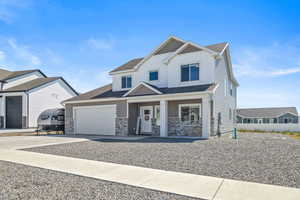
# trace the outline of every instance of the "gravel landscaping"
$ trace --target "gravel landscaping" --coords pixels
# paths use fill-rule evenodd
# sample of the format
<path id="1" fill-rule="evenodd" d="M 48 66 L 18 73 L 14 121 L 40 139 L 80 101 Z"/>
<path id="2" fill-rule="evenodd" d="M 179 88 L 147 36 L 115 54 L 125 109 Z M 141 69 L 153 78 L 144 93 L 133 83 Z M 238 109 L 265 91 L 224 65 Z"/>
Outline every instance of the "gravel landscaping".
<path id="1" fill-rule="evenodd" d="M 278 134 L 260 133 L 240 133 L 238 141 L 232 139 L 227 135 L 219 139 L 201 140 L 175 139 L 166 139 L 152 138 L 135 141 L 125 141 L 109 140 L 91 141 L 35 148 L 26 150 L 31 151 L 72 157 L 139 166 L 167 170 L 234 179 L 255 182 L 285 186 L 300 188 L 300 141 L 291 137 Z"/>
<path id="2" fill-rule="evenodd" d="M 104 181 L 69 174 L 43 169 L 23 165 L 0 161 L 0 200 L 17 199 L 27 199 L 25 200 L 34 199 L 54 199 L 59 200 L 66 199 L 71 200 L 75 199 L 106 200 L 167 200 L 189 200 L 196 199 L 178 195 L 161 192 L 125 185 Z"/>

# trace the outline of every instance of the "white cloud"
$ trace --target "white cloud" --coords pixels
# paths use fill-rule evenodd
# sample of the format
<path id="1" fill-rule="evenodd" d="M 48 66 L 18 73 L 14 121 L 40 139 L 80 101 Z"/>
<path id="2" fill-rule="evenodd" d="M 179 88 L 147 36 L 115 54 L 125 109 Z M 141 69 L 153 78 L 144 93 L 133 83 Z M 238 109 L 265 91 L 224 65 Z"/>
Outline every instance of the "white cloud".
<path id="1" fill-rule="evenodd" d="M 86 42 L 89 47 L 92 48 L 99 50 L 105 50 L 112 49 L 114 47 L 115 41 L 111 38 L 107 39 L 95 38 L 89 38 Z"/>
<path id="2" fill-rule="evenodd" d="M 274 76 L 278 76 L 292 74 L 300 72 L 300 67 L 294 67 L 296 68 L 281 69 L 271 72 L 271 75 Z"/>
<path id="3" fill-rule="evenodd" d="M 237 76 L 240 77 L 246 76 L 249 77 L 275 77 L 293 74 L 300 72 L 300 47 L 297 46 L 296 43 L 286 43 L 282 44 L 276 43 L 271 44 L 273 45 L 260 47 L 251 46 L 241 47 L 237 49 L 233 52 L 234 56 L 233 66 Z"/>
<path id="4" fill-rule="evenodd" d="M 1 51 L 0 52 L 0 61 L 4 61 L 6 57 L 6 56 L 5 52 Z"/>
<path id="5" fill-rule="evenodd" d="M 16 57 L 26 62 L 26 64 L 33 65 L 40 65 L 41 63 L 41 61 L 39 57 L 32 52 L 30 50 L 27 46 L 19 45 L 15 39 L 11 38 L 7 41 L 11 49 L 13 50 Z"/>

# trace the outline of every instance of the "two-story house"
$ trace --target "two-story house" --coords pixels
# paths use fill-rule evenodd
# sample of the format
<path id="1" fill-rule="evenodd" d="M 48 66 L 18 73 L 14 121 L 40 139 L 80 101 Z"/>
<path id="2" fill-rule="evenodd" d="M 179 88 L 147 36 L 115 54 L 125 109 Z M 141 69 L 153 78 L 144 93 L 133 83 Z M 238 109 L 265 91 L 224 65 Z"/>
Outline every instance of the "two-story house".
<path id="1" fill-rule="evenodd" d="M 37 119 L 41 112 L 47 109 L 58 108 L 63 107 L 60 102 L 78 95 L 76 91 L 61 77 L 48 77 L 39 70 L 11 71 L 0 69 L 0 128 L 30 128 L 37 127 Z"/>
<path id="2" fill-rule="evenodd" d="M 236 94 L 238 83 L 234 77 L 232 67 L 228 43 L 223 43 L 207 46 L 203 46 L 171 36 L 148 55 L 142 58 L 133 59 L 110 72 L 113 83 L 75 97 L 64 102 L 66 109 L 66 134 L 93 134 L 126 136 L 133 135 L 174 136 L 190 136 L 206 138 L 216 134 L 217 129 L 223 131 L 232 130 L 235 122 Z"/>

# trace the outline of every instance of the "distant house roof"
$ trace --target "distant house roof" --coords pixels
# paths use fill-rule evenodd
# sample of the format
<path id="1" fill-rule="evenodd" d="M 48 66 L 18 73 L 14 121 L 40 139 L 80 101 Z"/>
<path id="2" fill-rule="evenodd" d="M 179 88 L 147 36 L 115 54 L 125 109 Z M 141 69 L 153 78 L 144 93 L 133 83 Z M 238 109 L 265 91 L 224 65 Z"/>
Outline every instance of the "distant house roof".
<path id="1" fill-rule="evenodd" d="M 165 53 L 174 52 L 184 45 L 184 44 L 189 43 L 191 43 L 185 47 L 185 49 L 179 54 L 194 52 L 203 50 L 193 45 L 193 43 L 181 40 L 181 39 L 173 37 L 171 37 L 168 41 L 153 54 L 156 55 Z M 145 58 L 135 58 L 120 66 L 111 71 L 110 73 L 116 72 L 133 69 L 136 66 Z M 227 42 L 223 42 L 223 43 L 214 44 L 206 46 L 202 46 L 205 48 L 217 53 L 221 53 L 225 49 L 228 44 Z"/>
<path id="2" fill-rule="evenodd" d="M 41 86 L 51 82 L 57 80 L 61 79 L 75 94 L 79 94 L 61 77 L 50 77 L 46 78 L 39 78 L 26 82 L 22 84 L 17 85 L 0 91 L 0 93 L 13 92 L 20 92 L 29 91 L 33 89 Z"/>
<path id="3" fill-rule="evenodd" d="M 1 82 L 14 78 L 27 74 L 35 72 L 39 72 L 40 73 L 45 77 L 47 76 L 43 74 L 40 70 L 36 69 L 31 70 L 15 71 L 9 71 L 4 69 L 0 69 L 0 81 L 3 81 Z"/>
<path id="4" fill-rule="evenodd" d="M 239 115 L 243 117 L 256 118 L 273 118 L 278 117 L 287 113 L 290 113 L 296 116 L 298 116 L 298 113 L 296 107 L 274 107 L 272 108 L 253 108 L 237 109 L 237 115 Z"/>
<path id="5" fill-rule="evenodd" d="M 110 84 L 104 86 L 80 95 L 72 98 L 65 101 L 64 102 L 78 101 L 87 100 L 97 99 L 114 98 L 120 98 L 130 90 L 122 91 L 112 91 L 112 84 Z M 147 84 L 156 89 L 160 91 L 163 94 L 154 94 L 156 95 L 162 95 L 169 94 L 182 93 L 197 92 L 212 91 L 217 86 L 214 84 L 208 84 L 192 86 L 181 87 L 167 88 L 159 88 L 150 84 L 146 83 Z M 136 95 L 132 96 L 128 97 L 141 96 L 145 96 L 154 95 L 152 94 L 148 94 L 150 95 Z"/>

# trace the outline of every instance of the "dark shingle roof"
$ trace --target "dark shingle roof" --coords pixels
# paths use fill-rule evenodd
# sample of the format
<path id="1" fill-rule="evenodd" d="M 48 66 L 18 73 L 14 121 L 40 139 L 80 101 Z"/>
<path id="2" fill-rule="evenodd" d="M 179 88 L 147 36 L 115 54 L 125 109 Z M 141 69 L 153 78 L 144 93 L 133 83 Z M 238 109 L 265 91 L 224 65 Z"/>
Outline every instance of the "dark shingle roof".
<path id="1" fill-rule="evenodd" d="M 222 52 L 225 47 L 226 47 L 227 43 L 228 42 L 222 42 L 224 43 L 220 43 L 206 46 L 205 47 L 211 50 L 215 51 L 219 53 Z"/>
<path id="2" fill-rule="evenodd" d="M 141 61 L 144 59 L 142 58 L 137 58 L 133 59 L 124 64 L 117 68 L 111 71 L 111 72 L 115 72 L 120 71 L 132 69 Z"/>
<path id="3" fill-rule="evenodd" d="M 237 109 L 237 115 L 242 115 L 240 116 L 255 118 L 255 117 L 260 118 L 274 118 L 282 115 L 287 113 L 291 113 L 297 116 L 298 116 L 298 113 L 296 108 L 294 107 L 276 107 L 272 108 L 253 108 Z"/>
<path id="4" fill-rule="evenodd" d="M 35 72 L 39 72 L 45 76 L 46 77 L 40 70 L 36 69 L 31 70 L 15 71 L 10 71 L 2 69 L 0 69 L 0 81 L 5 81 L 9 79 L 16 78 L 16 77 L 24 75 L 30 73 Z"/>
<path id="5" fill-rule="evenodd" d="M 172 38 L 167 44 L 155 53 L 155 55 L 164 53 L 173 52 L 180 48 L 180 47 L 186 43 L 183 42 Z M 137 59 L 133 59 L 126 63 L 122 65 L 111 71 L 112 72 L 124 71 L 125 70 L 133 69 L 143 58 L 135 58 Z M 223 51 L 227 44 L 227 42 L 222 42 L 224 43 L 220 43 L 206 46 L 205 47 L 211 50 L 219 53 Z M 188 45 L 187 48 L 182 51 L 181 54 L 184 53 L 188 53 L 196 51 L 198 51 L 202 50 L 192 45 Z"/>
<path id="6" fill-rule="evenodd" d="M 128 90 L 124 91 L 112 91 L 112 85 L 110 84 L 105 86 L 104 86 L 80 95 L 67 100 L 64 102 L 75 101 L 88 100 L 106 98 L 119 98 L 123 96 L 124 94 L 128 92 Z M 146 83 L 147 84 L 154 88 L 158 90 L 164 94 L 186 93 L 191 92 L 196 92 L 211 91 L 215 88 L 216 84 L 211 84 L 199 85 L 182 87 L 166 88 L 159 88 L 150 84 Z M 145 96 L 147 95 L 135 95 L 138 96 Z M 148 94 L 147 96 L 148 96 L 153 94 Z M 129 97 L 133 97 L 135 96 L 131 96 Z"/>
<path id="7" fill-rule="evenodd" d="M 9 88 L 6 89 L 1 91 L 1 93 L 10 92 L 15 92 L 28 91 L 35 88 L 51 82 L 55 80 L 62 79 L 61 77 L 50 77 L 48 78 L 38 78 L 31 81 L 26 82 L 22 84 Z"/>
<path id="8" fill-rule="evenodd" d="M 99 88 L 89 91 L 85 93 L 83 93 L 75 97 L 65 100 L 64 102 L 71 101 L 72 101 L 89 100 L 108 91 L 111 91 L 112 89 L 112 84 L 108 84 L 108 85 L 103 86 Z"/>

